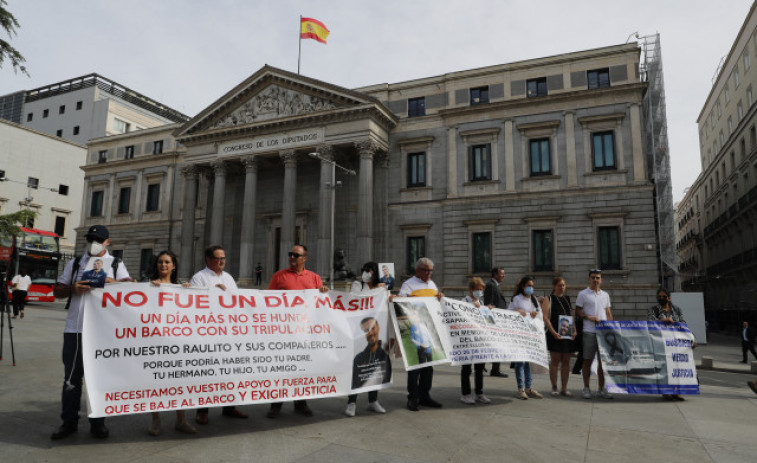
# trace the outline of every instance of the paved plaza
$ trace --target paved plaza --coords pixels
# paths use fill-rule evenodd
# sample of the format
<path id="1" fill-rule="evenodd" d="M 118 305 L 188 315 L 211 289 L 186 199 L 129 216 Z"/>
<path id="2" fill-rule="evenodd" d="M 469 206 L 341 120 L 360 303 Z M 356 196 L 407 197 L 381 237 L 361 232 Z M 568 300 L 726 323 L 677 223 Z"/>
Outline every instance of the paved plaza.
<path id="1" fill-rule="evenodd" d="M 556 399 L 547 395 L 550 388 L 547 374 L 535 374 L 535 387 L 546 395 L 545 400 L 515 400 L 515 378 L 486 378 L 484 390 L 493 404 L 471 406 L 460 403 L 459 367 L 435 367 L 433 397 L 445 405 L 439 410 L 424 408 L 418 413 L 405 410 L 405 374 L 399 361 L 394 362 L 394 388 L 382 391 L 378 398 L 388 411 L 384 416 L 366 411 L 366 394 L 358 397 L 358 415 L 349 419 L 342 414 L 347 398 L 310 400 L 315 416 L 307 419 L 293 413 L 291 404 L 286 404 L 279 420 L 266 419 L 267 404 L 240 407 L 251 416 L 246 420 L 223 418 L 219 409 L 211 409 L 209 426 L 200 426 L 196 435 L 182 435 L 173 431 L 174 413 L 163 413 L 163 435 L 156 437 L 148 436 L 149 415 L 133 415 L 106 420 L 112 436 L 104 441 L 91 437 L 86 419 L 81 420 L 79 434 L 60 441 L 50 441 L 50 434 L 59 426 L 60 390 L 63 371 L 60 354 L 65 313 L 60 303 L 28 305 L 25 318 L 12 321 L 17 366 L 12 365 L 7 325 L 4 329 L 3 352 L 0 372 L 0 462 L 232 462 L 239 461 L 270 462 L 550 462 L 755 462 L 757 455 L 757 396 L 746 388 L 746 380 L 757 377 L 741 361 L 738 339 L 713 336 L 708 344 L 697 349 L 695 357 L 712 356 L 715 371 L 700 370 L 701 396 L 689 396 L 685 402 L 665 402 L 658 396 L 616 396 L 615 400 L 580 399 L 581 377 L 572 374 L 569 388 L 577 397 Z"/>

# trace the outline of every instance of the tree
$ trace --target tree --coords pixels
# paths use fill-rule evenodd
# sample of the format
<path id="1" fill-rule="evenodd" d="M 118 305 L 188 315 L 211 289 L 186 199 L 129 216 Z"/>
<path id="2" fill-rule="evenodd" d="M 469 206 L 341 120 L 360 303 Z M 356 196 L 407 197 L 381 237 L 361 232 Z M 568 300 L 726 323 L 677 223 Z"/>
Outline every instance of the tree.
<path id="1" fill-rule="evenodd" d="M 37 213 L 31 210 L 25 209 L 13 213 L 0 216 L 0 236 L 13 236 L 19 234 L 21 226 L 25 226 L 36 218 Z"/>
<path id="2" fill-rule="evenodd" d="M 2 67 L 7 58 L 16 73 L 20 71 L 28 76 L 30 75 L 23 64 L 26 61 L 22 54 L 18 51 L 8 42 L 0 38 L 0 68 Z M 19 23 L 12 13 L 5 8 L 7 4 L 6 0 L 0 0 L 0 25 L 5 31 L 10 39 L 17 34 L 16 29 L 21 27 Z"/>

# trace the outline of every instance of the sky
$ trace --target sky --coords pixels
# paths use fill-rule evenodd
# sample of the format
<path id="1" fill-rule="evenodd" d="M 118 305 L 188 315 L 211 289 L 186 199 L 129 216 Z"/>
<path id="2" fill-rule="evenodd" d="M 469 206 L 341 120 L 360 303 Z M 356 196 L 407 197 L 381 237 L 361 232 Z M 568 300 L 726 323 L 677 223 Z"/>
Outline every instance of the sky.
<path id="1" fill-rule="evenodd" d="M 643 36 L 660 33 L 665 86 L 674 201 L 678 201 L 700 173 L 697 118 L 712 86 L 712 79 L 723 56 L 727 55 L 752 4 L 751 0 L 637 0 L 633 1 L 559 0 L 277 0 L 127 0 L 7 0 L 6 8 L 15 15 L 21 26 L 10 43 L 25 56 L 30 77 L 14 72 L 7 62 L 0 72 L 0 95 L 31 89 L 95 72 L 193 117 L 265 64 L 297 72 L 299 16 L 317 18 L 331 30 L 327 46 L 312 40 L 302 40 L 301 74 L 347 88 L 398 82 L 476 68 L 625 43 L 635 31 Z"/>

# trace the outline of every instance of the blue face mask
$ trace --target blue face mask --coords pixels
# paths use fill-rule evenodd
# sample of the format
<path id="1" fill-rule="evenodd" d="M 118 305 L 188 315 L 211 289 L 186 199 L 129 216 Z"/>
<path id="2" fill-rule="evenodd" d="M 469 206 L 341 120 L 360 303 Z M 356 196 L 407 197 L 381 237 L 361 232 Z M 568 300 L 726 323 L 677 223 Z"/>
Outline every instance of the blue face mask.
<path id="1" fill-rule="evenodd" d="M 533 287 L 529 286 L 528 286 L 524 288 L 524 292 L 527 296 L 531 296 L 533 293 Z"/>

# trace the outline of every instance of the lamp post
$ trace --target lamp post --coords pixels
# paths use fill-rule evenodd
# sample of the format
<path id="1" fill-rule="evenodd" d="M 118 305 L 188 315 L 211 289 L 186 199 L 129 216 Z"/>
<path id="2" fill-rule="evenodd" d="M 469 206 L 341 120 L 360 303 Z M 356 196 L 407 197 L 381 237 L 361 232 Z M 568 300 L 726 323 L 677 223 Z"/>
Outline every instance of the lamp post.
<path id="1" fill-rule="evenodd" d="M 311 152 L 307 154 L 313 158 L 327 163 L 331 165 L 331 181 L 326 183 L 331 193 L 330 222 L 330 243 L 329 264 L 329 285 L 333 290 L 334 280 L 334 258 L 333 260 L 334 250 L 335 220 L 335 192 L 337 187 L 341 186 L 341 182 L 335 180 L 337 167 L 348 175 L 356 176 L 356 171 L 352 170 L 340 165 L 333 160 L 324 157 L 318 152 Z"/>

